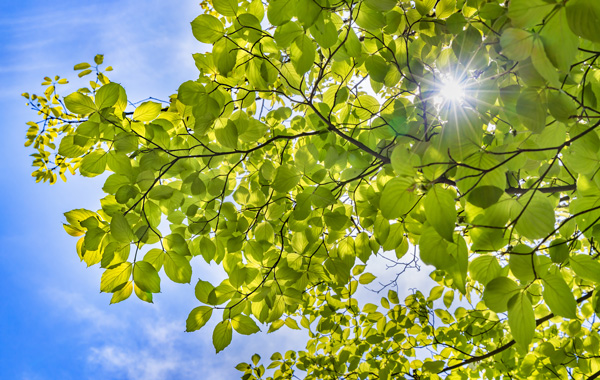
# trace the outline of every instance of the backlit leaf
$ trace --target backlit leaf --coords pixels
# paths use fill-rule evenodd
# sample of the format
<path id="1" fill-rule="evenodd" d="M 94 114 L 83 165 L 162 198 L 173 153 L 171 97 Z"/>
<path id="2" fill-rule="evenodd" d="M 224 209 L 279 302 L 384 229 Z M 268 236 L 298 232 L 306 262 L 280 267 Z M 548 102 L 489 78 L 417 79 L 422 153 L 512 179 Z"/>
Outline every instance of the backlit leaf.
<path id="1" fill-rule="evenodd" d="M 161 110 L 161 105 L 158 103 L 149 101 L 143 103 L 136 108 L 132 116 L 134 120 L 143 121 L 150 121 L 156 118 L 160 114 Z"/>
<path id="2" fill-rule="evenodd" d="M 576 303 L 573 297 L 571 290 L 560 275 L 549 274 L 543 277 L 543 284 L 544 288 L 543 292 L 543 296 L 551 311 L 556 315 L 568 318 L 576 318 Z"/>
<path id="3" fill-rule="evenodd" d="M 128 262 L 124 262 L 106 270 L 102 275 L 100 287 L 100 292 L 113 292 L 118 291 L 120 287 L 128 282 L 131 276 L 132 272 L 132 264 Z"/>
<path id="4" fill-rule="evenodd" d="M 137 261 L 133 268 L 133 278 L 136 285 L 142 290 L 146 292 L 155 293 L 160 292 L 160 278 L 155 268 L 150 263 L 143 261 Z"/>
<path id="5" fill-rule="evenodd" d="M 189 262 L 185 257 L 173 252 L 167 252 L 164 258 L 164 269 L 166 274 L 173 282 L 182 283 L 190 283 L 191 281 L 192 270 L 191 266 Z"/>
<path id="6" fill-rule="evenodd" d="M 529 299 L 524 291 L 522 291 L 512 297 L 508 303 L 508 321 L 512 335 L 515 341 L 524 348 L 528 347 L 532 340 L 534 335 L 536 323 L 533 308 Z"/>
<path id="7" fill-rule="evenodd" d="M 65 97 L 64 102 L 67 109 L 72 112 L 76 114 L 82 115 L 86 115 L 97 111 L 96 105 L 94 103 L 92 99 L 88 96 L 78 92 L 75 92 Z"/>
<path id="8" fill-rule="evenodd" d="M 227 347 L 231 343 L 232 337 L 232 326 L 229 320 L 225 320 L 218 323 L 213 332 L 213 336 L 212 338 L 214 347 L 217 353 L 221 351 Z"/>
<path id="9" fill-rule="evenodd" d="M 186 321 L 186 331 L 189 332 L 195 331 L 199 329 L 205 325 L 209 320 L 212 315 L 213 308 L 206 306 L 200 306 L 195 308 L 190 312 Z"/>

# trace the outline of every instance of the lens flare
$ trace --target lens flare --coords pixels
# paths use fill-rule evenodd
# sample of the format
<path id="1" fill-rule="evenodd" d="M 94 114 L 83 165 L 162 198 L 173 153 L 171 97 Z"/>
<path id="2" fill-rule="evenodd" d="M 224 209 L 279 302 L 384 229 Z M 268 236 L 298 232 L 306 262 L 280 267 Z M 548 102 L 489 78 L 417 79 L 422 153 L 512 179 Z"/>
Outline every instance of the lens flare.
<path id="1" fill-rule="evenodd" d="M 460 102 L 464 99 L 465 95 L 465 89 L 463 84 L 459 81 L 453 78 L 447 78 L 443 81 L 439 91 L 439 95 L 441 102 Z"/>

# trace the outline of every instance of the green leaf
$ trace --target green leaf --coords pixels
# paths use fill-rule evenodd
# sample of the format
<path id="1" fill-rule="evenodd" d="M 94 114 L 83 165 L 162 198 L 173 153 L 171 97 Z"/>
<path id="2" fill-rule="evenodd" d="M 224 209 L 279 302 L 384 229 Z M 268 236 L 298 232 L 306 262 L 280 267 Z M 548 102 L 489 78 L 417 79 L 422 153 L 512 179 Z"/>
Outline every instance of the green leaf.
<path id="1" fill-rule="evenodd" d="M 596 283 L 600 283 L 600 264 L 598 261 L 587 255 L 582 254 L 578 254 L 570 257 L 569 262 L 570 262 L 570 266 L 577 275 L 586 280 Z"/>
<path id="2" fill-rule="evenodd" d="M 382 11 L 387 11 L 391 10 L 395 7 L 398 2 L 395 0 L 365 0 L 364 3 L 368 5 L 371 8 L 375 10 Z"/>
<path id="3" fill-rule="evenodd" d="M 292 42 L 291 49 L 291 61 L 296 71 L 299 75 L 303 75 L 307 72 L 313 67 L 315 59 L 316 53 L 315 46 L 311 39 L 307 36 L 303 34 L 299 36 Z"/>
<path id="4" fill-rule="evenodd" d="M 237 45 L 228 39 L 223 38 L 214 43 L 212 52 L 213 56 L 213 60 L 219 73 L 224 76 L 227 76 L 234 69 L 236 65 L 239 48 Z"/>
<path id="5" fill-rule="evenodd" d="M 323 10 L 319 4 L 313 0 L 296 0 L 296 15 L 300 23 L 306 29 L 312 26 L 316 21 L 319 16 Z"/>
<path id="6" fill-rule="evenodd" d="M 525 29 L 539 24 L 553 8 L 555 4 L 550 4 L 542 0 L 511 0 L 508 7 L 508 15 L 512 22 L 512 25 L 516 27 Z"/>
<path id="7" fill-rule="evenodd" d="M 484 209 L 497 204 L 499 200 L 504 193 L 504 191 L 502 188 L 495 186 L 477 186 L 469 192 L 467 198 L 468 202 L 480 208 Z"/>
<path id="8" fill-rule="evenodd" d="M 387 74 L 389 70 L 389 67 L 387 63 L 381 56 L 377 55 L 369 56 L 365 62 L 365 66 L 368 72 L 372 79 L 378 82 L 384 82 Z"/>
<path id="9" fill-rule="evenodd" d="M 415 0 L 415 6 L 418 12 L 423 16 L 425 16 L 429 14 L 433 8 L 436 3 L 436 0 Z"/>
<path id="10" fill-rule="evenodd" d="M 536 274 L 539 275 L 534 269 L 536 257 L 535 253 L 533 253 L 531 248 L 521 244 L 513 248 L 511 254 L 510 252 L 509 265 L 512 274 L 523 283 L 528 283 L 532 281 L 536 278 Z"/>
<path id="11" fill-rule="evenodd" d="M 161 111 L 161 105 L 158 103 L 150 101 L 143 103 L 135 109 L 132 118 L 138 121 L 151 121 L 155 119 L 159 115 Z"/>
<path id="12" fill-rule="evenodd" d="M 529 57 L 533 49 L 534 35 L 531 33 L 521 29 L 509 28 L 504 30 L 500 39 L 503 54 L 512 60 L 518 61 L 523 60 Z"/>
<path id="13" fill-rule="evenodd" d="M 88 69 L 83 71 L 82 70 L 79 74 L 78 72 L 78 77 L 81 78 L 84 76 L 88 75 L 92 73 L 92 70 L 90 69 Z"/>
<path id="14" fill-rule="evenodd" d="M 151 199 L 159 200 L 163 200 L 171 198 L 173 196 L 174 190 L 172 187 L 165 185 L 159 185 L 155 186 L 149 191 L 148 196 Z"/>
<path id="15" fill-rule="evenodd" d="M 132 272 L 132 264 L 128 262 L 123 262 L 104 271 L 101 278 L 100 289 L 101 292 L 107 292 L 111 293 L 119 290 L 122 286 L 128 282 L 131 276 Z"/>
<path id="16" fill-rule="evenodd" d="M 205 99 L 206 93 L 205 89 L 200 83 L 193 81 L 187 81 L 181 84 L 177 92 L 177 99 L 184 104 L 193 106 L 198 104 L 201 100 Z"/>
<path id="17" fill-rule="evenodd" d="M 300 330 L 300 328 L 298 324 L 295 320 L 290 317 L 286 318 L 284 323 L 288 328 L 296 330 Z"/>
<path id="18" fill-rule="evenodd" d="M 143 261 L 148 262 L 153 265 L 157 272 L 158 271 L 163 267 L 165 252 L 161 249 L 155 248 L 150 250 L 144 255 L 144 257 Z"/>
<path id="19" fill-rule="evenodd" d="M 282 193 L 286 193 L 294 189 L 299 182 L 303 175 L 293 166 L 285 164 L 278 167 L 276 171 L 275 177 L 271 186 L 275 190 Z"/>
<path id="20" fill-rule="evenodd" d="M 119 98 L 121 90 L 125 91 L 119 84 L 112 82 L 103 86 L 96 92 L 95 101 L 98 110 L 111 107 L 115 105 Z"/>
<path id="21" fill-rule="evenodd" d="M 277 26 L 282 25 L 289 21 L 295 15 L 296 5 L 296 0 L 273 0 L 269 2 L 267 12 L 267 17 L 269 21 L 272 25 Z"/>
<path id="22" fill-rule="evenodd" d="M 564 262 L 569 256 L 569 245 L 566 239 L 562 238 L 559 238 L 554 240 L 550 243 L 549 252 L 552 262 L 560 264 Z"/>
<path id="23" fill-rule="evenodd" d="M 231 120 L 227 120 L 226 126 L 219 128 L 215 128 L 215 134 L 218 142 L 227 148 L 233 149 L 237 149 L 238 139 L 238 131 L 235 124 Z"/>
<path id="24" fill-rule="evenodd" d="M 375 30 L 380 29 L 386 26 L 386 21 L 383 12 L 366 6 L 359 7 L 355 7 L 359 11 L 355 17 L 355 21 L 358 26 L 365 29 L 370 30 Z"/>
<path id="25" fill-rule="evenodd" d="M 137 297 L 144 302 L 153 303 L 153 298 L 152 293 L 143 291 L 134 283 L 133 288 L 134 286 L 134 291 Z"/>
<path id="26" fill-rule="evenodd" d="M 195 38 L 201 42 L 209 44 L 216 42 L 219 38 L 223 37 L 224 32 L 224 28 L 222 23 L 215 17 L 211 15 L 206 14 L 202 14 L 194 19 L 191 23 L 192 31 Z M 237 0 L 236 3 L 237 6 Z"/>
<path id="27" fill-rule="evenodd" d="M 484 19 L 493 20 L 500 17 L 506 12 L 506 8 L 501 6 L 496 3 L 487 3 L 479 9 L 479 16 Z"/>
<path id="28" fill-rule="evenodd" d="M 570 0 L 566 6 L 566 15 L 569 27 L 570 27 L 574 34 L 594 42 L 600 42 L 600 3 L 595 1 L 583 0 Z"/>
<path id="29" fill-rule="evenodd" d="M 210 283 L 206 281 L 199 280 L 195 288 L 195 295 L 198 300 L 203 303 L 214 305 L 218 304 L 214 286 Z"/>
<path id="30" fill-rule="evenodd" d="M 133 282 L 129 281 L 128 281 L 125 286 L 124 286 L 119 290 L 114 292 L 112 297 L 111 298 L 110 304 L 118 303 L 123 301 L 130 297 L 133 291 L 134 285 L 133 287 Z"/>
<path id="31" fill-rule="evenodd" d="M 514 281 L 506 277 L 497 277 L 488 282 L 484 289 L 483 300 L 486 306 L 497 313 L 508 311 L 508 301 L 519 292 L 520 288 Z"/>
<path id="32" fill-rule="evenodd" d="M 167 252 L 164 258 L 164 269 L 166 274 L 173 282 L 180 283 L 190 283 L 191 281 L 192 270 L 191 266 L 189 262 L 185 257 L 173 252 Z"/>
<path id="33" fill-rule="evenodd" d="M 87 69 L 92 66 L 88 63 L 79 63 L 74 66 L 74 70 L 82 70 Z"/>
<path id="34" fill-rule="evenodd" d="M 579 43 L 579 39 L 571 30 L 568 25 L 566 8 L 561 7 L 554 16 L 547 21 L 545 26 L 540 32 L 540 36 L 543 42 L 547 55 L 550 60 L 561 72 L 566 73 L 570 71 L 570 67 L 574 62 L 578 51 Z M 550 107 L 551 113 L 552 108 Z"/>
<path id="35" fill-rule="evenodd" d="M 492 280 L 500 276 L 501 272 L 501 268 L 497 258 L 491 255 L 483 255 L 470 262 L 469 267 L 469 271 L 473 279 L 479 282 L 484 285 L 488 284 Z"/>
<path id="36" fill-rule="evenodd" d="M 443 19 L 448 17 L 454 13 L 456 9 L 456 0 L 441 0 L 437 3 L 436 8 L 436 14 L 437 18 Z"/>
<path id="37" fill-rule="evenodd" d="M 573 99 L 561 91 L 550 91 L 548 95 L 548 106 L 550 114 L 558 120 L 564 123 L 569 123 L 571 117 L 576 115 L 577 108 L 577 104 L 573 100 Z"/>
<path id="38" fill-rule="evenodd" d="M 544 285 L 543 296 L 544 300 L 554 315 L 561 316 L 567 318 L 577 318 L 576 309 L 577 309 L 577 305 L 571 290 L 561 275 L 549 274 L 543 277 L 543 287 Z"/>
<path id="39" fill-rule="evenodd" d="M 254 234 L 255 239 L 259 242 L 263 242 L 272 243 L 274 239 L 274 230 L 272 226 L 269 222 L 262 222 L 255 227 Z"/>
<path id="40" fill-rule="evenodd" d="M 346 36 L 346 32 L 348 35 L 344 46 L 348 55 L 352 57 L 357 57 L 361 55 L 362 49 L 362 45 L 356 34 L 352 28 L 342 31 L 342 36 Z"/>
<path id="41" fill-rule="evenodd" d="M 213 336 L 212 338 L 214 347 L 218 353 L 228 346 L 231 342 L 232 338 L 232 326 L 229 320 L 224 320 L 217 324 L 213 332 Z"/>
<path id="42" fill-rule="evenodd" d="M 64 213 L 66 219 L 68 224 L 69 224 L 76 229 L 81 230 L 84 228 L 81 223 L 87 220 L 92 217 L 96 217 L 97 214 L 91 211 L 84 209 L 75 209 L 68 212 Z"/>
<path id="43" fill-rule="evenodd" d="M 67 109 L 71 112 L 81 115 L 86 115 L 97 111 L 96 105 L 90 97 L 82 94 L 78 92 L 74 92 L 64 98 L 64 102 Z"/>
<path id="44" fill-rule="evenodd" d="M 128 222 L 124 216 L 120 213 L 116 213 L 118 214 L 113 215 L 111 222 L 110 227 L 111 234 L 115 240 L 124 243 L 130 243 L 133 239 L 134 235 Z"/>
<path id="45" fill-rule="evenodd" d="M 450 189 L 445 189 L 440 185 L 434 185 L 429 191 L 425 197 L 424 201 L 425 213 L 427 220 L 441 236 L 450 242 L 453 242 L 453 236 L 457 214 L 455 207 L 455 192 Z"/>
<path id="46" fill-rule="evenodd" d="M 228 17 L 233 17 L 237 15 L 238 7 L 238 0 L 212 0 L 213 8 L 222 15 Z"/>
<path id="47" fill-rule="evenodd" d="M 359 281 L 360 284 L 368 284 L 372 282 L 372 281 L 376 279 L 376 278 L 377 277 L 370 273 L 365 273 L 360 276 Z"/>
<path id="48" fill-rule="evenodd" d="M 157 271 L 152 264 L 144 261 L 137 261 L 134 266 L 133 271 L 133 278 L 136 285 L 142 290 L 146 292 L 155 293 L 160 292 L 160 278 Z"/>
<path id="49" fill-rule="evenodd" d="M 85 176 L 89 177 L 93 177 L 103 173 L 106 169 L 107 161 L 107 153 L 101 150 L 96 150 L 85 156 L 80 163 L 80 173 Z"/>
<path id="50" fill-rule="evenodd" d="M 445 361 L 441 360 L 438 360 L 434 361 L 427 361 L 423 363 L 423 370 L 427 373 L 432 373 L 434 374 L 439 372 L 443 369 L 445 365 Z"/>
<path id="51" fill-rule="evenodd" d="M 538 133 L 542 132 L 546 124 L 546 106 L 539 94 L 536 91 L 530 90 L 528 91 L 523 91 L 520 95 L 517 101 L 516 110 L 519 116 L 519 118 L 525 127 L 533 132 Z"/>
<path id="52" fill-rule="evenodd" d="M 204 326 L 210 319 L 211 315 L 212 317 L 213 308 L 206 306 L 200 306 L 193 309 L 190 313 L 186 321 L 186 332 L 192 332 L 198 330 Z"/>
<path id="53" fill-rule="evenodd" d="M 554 87 L 560 87 L 559 75 L 556 69 L 552 64 L 546 55 L 542 41 L 539 39 L 534 40 L 534 44 L 531 56 L 531 60 L 536 70 L 543 78 L 547 80 L 550 85 Z"/>
<path id="54" fill-rule="evenodd" d="M 420 254 L 421 260 L 426 264 L 435 266 L 438 269 L 444 270 L 457 264 L 456 260 L 448 251 L 448 242 L 438 234 L 434 228 L 430 227 L 424 230 L 419 240 Z"/>
<path id="55" fill-rule="evenodd" d="M 555 220 L 554 209 L 549 199 L 543 194 L 536 192 L 533 197 L 527 196 L 522 197 L 519 202 L 524 209 L 516 225 L 516 230 L 525 237 L 531 240 L 543 238 L 549 235 L 554 229 Z"/>
<path id="56" fill-rule="evenodd" d="M 88 151 L 92 144 L 92 142 L 88 140 L 83 146 L 75 144 L 74 141 L 74 136 L 69 135 L 62 138 L 60 142 L 58 153 L 63 156 L 67 158 L 73 158 L 80 157 Z"/>
<path id="57" fill-rule="evenodd" d="M 402 177 L 396 177 L 389 181 L 385 186 L 381 195 L 380 206 L 381 204 L 381 212 L 384 217 L 388 219 L 395 219 L 405 214 L 413 207 L 414 203 L 413 201 L 414 197 L 413 193 L 409 189 L 413 184 L 413 179 Z"/>
<path id="58" fill-rule="evenodd" d="M 536 324 L 535 317 L 532 305 L 524 290 L 522 291 L 512 297 L 508 303 L 508 321 L 514 340 L 525 349 L 529 347 L 534 335 Z"/>
<path id="59" fill-rule="evenodd" d="M 284 49 L 289 47 L 295 39 L 304 34 L 302 27 L 296 22 L 292 21 L 279 26 L 276 30 L 274 34 L 274 39 L 278 46 Z"/>
<path id="60" fill-rule="evenodd" d="M 338 40 L 338 31 L 334 23 L 330 21 L 325 21 L 323 25 L 318 24 L 311 26 L 311 34 L 314 38 L 316 43 L 323 49 L 328 49 L 335 46 Z"/>
<path id="61" fill-rule="evenodd" d="M 231 324 L 237 333 L 245 335 L 250 335 L 260 331 L 259 327 L 257 325 L 253 319 L 243 314 L 239 314 L 231 319 Z"/>

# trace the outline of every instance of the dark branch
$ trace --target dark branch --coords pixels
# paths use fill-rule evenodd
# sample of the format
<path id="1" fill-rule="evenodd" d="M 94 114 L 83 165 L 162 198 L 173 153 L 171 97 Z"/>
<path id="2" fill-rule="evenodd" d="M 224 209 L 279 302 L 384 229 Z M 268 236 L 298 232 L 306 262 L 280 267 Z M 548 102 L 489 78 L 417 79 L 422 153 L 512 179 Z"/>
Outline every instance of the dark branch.
<path id="1" fill-rule="evenodd" d="M 475 356 L 471 358 L 454 365 L 446 367 L 437 373 L 440 373 L 452 370 L 472 363 L 478 362 L 485 359 L 493 356 L 499 353 L 504 351 L 512 346 L 516 343 L 514 339 L 509 342 L 483 355 Z M 552 312 L 546 316 L 536 320 L 536 327 L 549 320 L 555 316 Z M 590 292 L 575 300 L 578 304 L 591 297 L 594 292 Z M 593 379 L 600 376 L 600 372 L 593 375 L 588 379 Z"/>
<path id="2" fill-rule="evenodd" d="M 571 192 L 576 190 L 577 188 L 575 184 L 570 185 L 559 186 L 547 187 L 542 187 L 535 189 L 536 191 L 549 194 L 565 192 Z M 505 193 L 512 195 L 522 195 L 534 189 L 526 188 L 521 188 L 509 187 L 505 189 Z M 452 186 L 456 186 L 456 182 L 450 179 L 443 177 L 441 177 L 431 182 L 434 183 L 446 184 Z"/>

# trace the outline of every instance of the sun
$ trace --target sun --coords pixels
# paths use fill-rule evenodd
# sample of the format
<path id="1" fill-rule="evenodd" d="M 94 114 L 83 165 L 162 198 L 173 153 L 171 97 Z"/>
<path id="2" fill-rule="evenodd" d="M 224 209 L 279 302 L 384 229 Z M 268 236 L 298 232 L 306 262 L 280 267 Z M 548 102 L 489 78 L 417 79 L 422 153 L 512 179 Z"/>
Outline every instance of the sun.
<path id="1" fill-rule="evenodd" d="M 465 88 L 464 84 L 460 81 L 452 77 L 448 77 L 443 80 L 439 89 L 438 95 L 440 103 L 459 103 L 463 101 L 465 97 Z"/>

